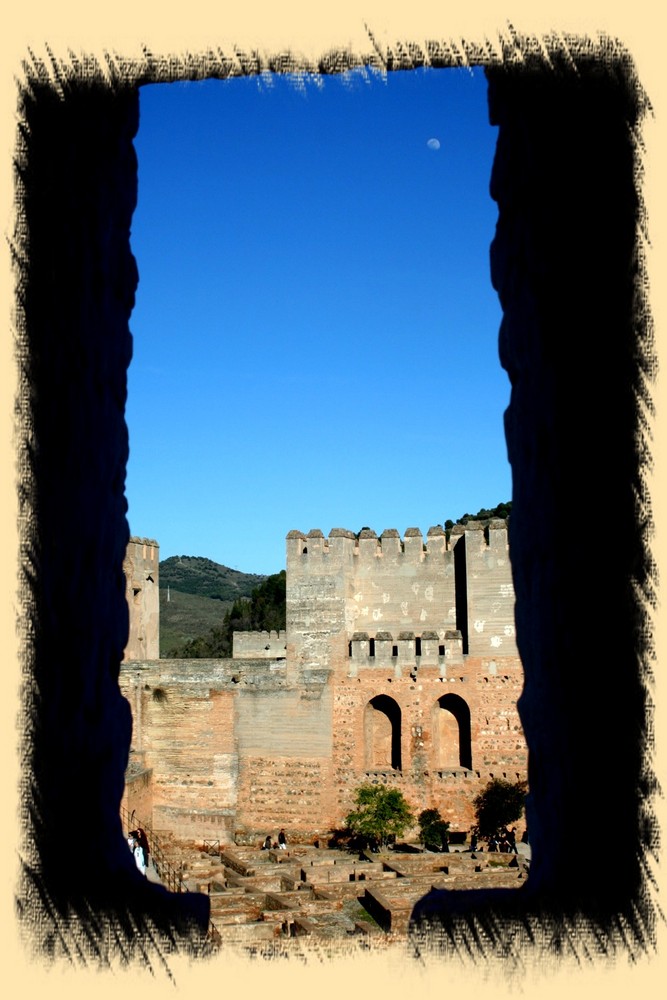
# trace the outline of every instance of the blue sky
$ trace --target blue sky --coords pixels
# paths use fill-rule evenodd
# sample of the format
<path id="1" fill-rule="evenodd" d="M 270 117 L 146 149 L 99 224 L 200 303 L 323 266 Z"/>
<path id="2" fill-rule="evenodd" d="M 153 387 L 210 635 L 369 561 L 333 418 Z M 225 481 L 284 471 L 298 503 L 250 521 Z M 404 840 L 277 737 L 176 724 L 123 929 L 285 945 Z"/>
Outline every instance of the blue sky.
<path id="1" fill-rule="evenodd" d="M 128 376 L 130 455 L 126 488 L 131 533 L 158 539 L 161 556 L 202 555 L 246 572 L 273 573 L 285 566 L 285 536 L 290 529 L 389 528 L 428 527 L 512 498 L 502 414 L 509 401 L 509 381 L 498 360 L 499 302 L 489 280 L 489 248 L 498 214 L 488 188 L 497 130 L 488 124 L 485 82 L 482 69 L 353 74 L 300 81 L 279 77 L 152 85 L 141 88 L 138 136 L 139 195 L 131 232 L 140 278 L 131 324 L 135 350 Z"/>

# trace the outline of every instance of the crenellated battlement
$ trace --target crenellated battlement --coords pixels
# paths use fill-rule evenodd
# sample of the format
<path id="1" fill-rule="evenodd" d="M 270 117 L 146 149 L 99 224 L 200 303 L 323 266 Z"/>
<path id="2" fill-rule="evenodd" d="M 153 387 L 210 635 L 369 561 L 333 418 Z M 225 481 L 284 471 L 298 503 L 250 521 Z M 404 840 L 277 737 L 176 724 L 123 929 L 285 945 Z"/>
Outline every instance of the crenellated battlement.
<path id="1" fill-rule="evenodd" d="M 441 676 L 446 676 L 446 666 L 459 665 L 462 661 L 462 637 L 460 631 L 452 629 L 442 629 L 438 631 L 426 629 L 419 634 L 409 630 L 400 631 L 395 635 L 387 631 L 379 631 L 372 635 L 365 631 L 354 632 L 348 646 L 349 676 L 357 676 L 360 669 L 375 668 L 392 669 L 397 678 L 407 672 L 414 671 L 417 667 L 438 666 Z"/>
<path id="2" fill-rule="evenodd" d="M 454 525 L 448 538 L 444 528 L 438 525 L 429 528 L 425 540 L 420 528 L 407 528 L 403 536 L 394 528 L 386 529 L 379 535 L 372 529 L 364 528 L 357 534 L 347 529 L 332 528 L 327 538 L 320 529 L 312 529 L 307 533 L 294 529 L 287 534 L 287 559 L 302 561 L 302 557 L 352 557 L 359 560 L 381 558 L 388 555 L 422 560 L 426 557 L 453 551 L 460 538 L 466 537 L 475 549 L 508 549 L 507 522 L 502 519 L 492 519 L 487 525 L 472 521 L 465 525 Z"/>
<path id="3" fill-rule="evenodd" d="M 506 520 L 492 519 L 486 523 L 472 521 L 465 525 L 456 525 L 448 532 L 441 526 L 431 527 L 425 535 L 417 527 L 407 528 L 402 537 L 396 529 L 386 529 L 379 535 L 368 527 L 356 534 L 348 529 L 334 528 L 327 538 L 321 530 L 291 531 L 287 537 L 287 589 L 288 633 L 295 648 L 301 648 L 303 662 L 308 662 L 323 635 L 339 637 L 326 645 L 329 652 L 336 648 L 338 663 L 354 634 L 365 632 L 373 639 L 375 654 L 367 654 L 362 647 L 354 646 L 360 661 L 391 663 L 399 646 L 402 662 L 420 655 L 408 643 L 431 633 L 438 633 L 439 642 L 426 638 L 423 654 L 439 664 L 444 657 L 444 632 L 459 631 L 462 654 L 453 646 L 448 656 L 468 654 L 483 655 L 492 652 L 516 655 L 514 632 L 514 600 Z M 391 635 L 391 640 L 380 637 L 378 629 Z M 408 632 L 416 638 L 409 641 Z"/>

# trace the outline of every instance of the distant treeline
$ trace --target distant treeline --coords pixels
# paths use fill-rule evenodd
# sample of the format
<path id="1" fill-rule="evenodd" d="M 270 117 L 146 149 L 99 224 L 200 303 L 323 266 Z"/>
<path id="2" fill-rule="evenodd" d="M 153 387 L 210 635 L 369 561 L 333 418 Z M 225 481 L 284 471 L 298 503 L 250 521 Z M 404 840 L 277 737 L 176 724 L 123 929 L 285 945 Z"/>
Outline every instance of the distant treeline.
<path id="1" fill-rule="evenodd" d="M 512 502 L 499 503 L 495 508 L 489 509 L 482 508 L 477 514 L 471 514 L 467 513 L 463 515 L 455 521 L 448 519 L 444 522 L 444 527 L 447 532 L 456 524 L 464 525 L 471 521 L 487 521 L 495 518 L 508 519 L 511 512 Z"/>

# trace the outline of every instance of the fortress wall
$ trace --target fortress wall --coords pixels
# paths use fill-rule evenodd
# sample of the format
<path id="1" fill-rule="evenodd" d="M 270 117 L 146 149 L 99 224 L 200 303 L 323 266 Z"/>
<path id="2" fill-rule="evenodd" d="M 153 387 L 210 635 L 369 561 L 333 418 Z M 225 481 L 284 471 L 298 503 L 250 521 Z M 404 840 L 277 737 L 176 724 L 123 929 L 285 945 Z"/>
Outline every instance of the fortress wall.
<path id="1" fill-rule="evenodd" d="M 153 666 L 144 664 L 139 670 L 133 663 L 121 669 L 120 686 L 132 709 L 133 725 L 132 748 L 141 754 L 145 766 L 152 771 L 153 823 L 166 828 L 164 809 L 179 809 L 186 813 L 213 809 L 235 811 L 238 782 L 238 759 L 235 734 L 235 691 L 230 672 L 219 665 L 208 669 L 206 661 L 191 661 L 187 670 L 181 662 L 160 661 Z"/>
<path id="2" fill-rule="evenodd" d="M 313 530 L 307 536 L 294 530 L 287 537 L 287 585 L 286 590 L 287 659 L 295 677 L 303 667 L 341 667 L 346 657 L 345 597 L 354 546 L 354 536 L 349 531 L 325 540 L 321 531 Z"/>
<path id="3" fill-rule="evenodd" d="M 348 631 L 385 629 L 391 631 L 412 630 L 417 634 L 426 629 L 440 629 L 444 638 L 444 629 L 456 627 L 455 587 L 453 553 L 444 547 L 445 536 L 429 536 L 429 544 L 425 546 L 422 534 L 416 529 L 408 529 L 402 541 L 397 534 L 385 532 L 379 540 L 371 533 L 362 532 L 359 541 L 358 553 L 354 558 L 348 587 L 346 617 Z"/>
<path id="4" fill-rule="evenodd" d="M 332 751 L 332 740 L 331 689 L 325 686 L 316 686 L 313 691 L 301 689 L 272 691 L 248 690 L 239 691 L 236 712 L 236 731 L 239 753 L 246 755 L 276 755 L 287 758 L 329 757 Z"/>
<path id="5" fill-rule="evenodd" d="M 472 762 L 478 768 L 493 771 L 498 768 L 513 770 L 518 767 L 525 771 L 527 755 L 526 744 L 517 704 L 523 689 L 524 677 L 523 667 L 518 657 L 493 659 L 482 658 L 476 676 L 476 710 L 478 721 L 476 740 L 478 751 L 477 760 Z"/>
<path id="6" fill-rule="evenodd" d="M 143 746 L 146 762 L 153 768 L 154 800 L 156 805 L 176 796 L 181 802 L 186 796 L 189 805 L 204 808 L 210 807 L 212 795 L 217 805 L 235 805 L 238 758 L 235 745 L 234 693 L 215 691 L 197 692 L 190 696 L 179 686 L 166 686 L 164 690 L 167 701 L 157 702 L 146 696 L 143 707 Z"/>
<path id="7" fill-rule="evenodd" d="M 525 780 L 527 772 L 525 766 L 521 769 L 502 771 L 482 771 L 432 772 L 430 776 L 430 784 L 429 801 L 434 807 L 439 809 L 442 818 L 449 822 L 451 831 L 469 831 L 477 823 L 473 805 L 474 798 L 485 788 L 492 776 L 510 781 L 516 781 L 518 775 Z M 514 824 L 519 838 L 526 828 L 525 817 Z"/>
<path id="8" fill-rule="evenodd" d="M 127 663 L 122 667 L 120 686 L 129 703 L 133 714 L 133 748 L 151 771 L 153 825 L 184 837 L 219 836 L 230 841 L 238 828 L 254 831 L 279 825 L 308 830 L 333 816 L 331 782 L 332 729 L 331 694 L 327 671 L 307 672 L 298 688 L 286 688 L 284 662 L 234 660 L 164 660 L 153 663 Z"/>
<path id="9" fill-rule="evenodd" d="M 287 607 L 288 659 L 294 654 L 299 663 L 322 663 L 341 671 L 347 671 L 347 644 L 355 631 L 366 630 L 372 635 L 379 630 L 393 631 L 397 639 L 402 630 L 411 630 L 420 635 L 423 630 L 438 628 L 442 640 L 446 631 L 456 627 L 455 579 L 453 553 L 448 549 L 444 529 L 434 528 L 429 531 L 426 547 L 419 529 L 408 529 L 403 540 L 395 529 L 386 530 L 379 539 L 369 528 L 361 532 L 358 541 L 353 532 L 334 528 L 326 539 L 320 530 L 312 530 L 306 535 L 295 530 L 287 536 Z"/>
<path id="10" fill-rule="evenodd" d="M 269 833 L 275 836 L 281 826 L 285 828 L 289 840 L 292 831 L 314 835 L 319 832 L 324 833 L 334 825 L 336 812 L 332 781 L 332 760 L 330 756 L 320 757 L 305 755 L 301 757 L 284 757 L 275 753 L 266 755 L 243 755 L 239 780 L 237 829 L 254 832 L 259 835 Z"/>
<path id="11" fill-rule="evenodd" d="M 218 835 L 231 840 L 236 832 L 258 838 L 281 827 L 310 836 L 341 825 L 353 805 L 355 789 L 364 781 L 377 780 L 398 786 L 416 811 L 436 806 L 459 829 L 467 829 L 473 823 L 472 800 L 494 774 L 526 775 L 526 752 L 515 702 L 523 681 L 519 658 L 465 658 L 444 677 L 438 667 L 416 666 L 398 678 L 393 668 L 368 667 L 354 677 L 323 670 L 303 670 L 296 685 L 289 682 L 284 662 L 250 661 L 162 661 L 152 664 L 125 664 L 121 673 L 121 685 L 133 710 L 134 724 L 133 747 L 151 773 L 153 822 L 182 836 Z M 392 699 L 401 711 L 400 772 L 392 768 L 390 758 L 374 763 L 367 750 L 367 706 L 377 695 Z M 462 699 L 470 711 L 470 766 L 461 766 L 458 738 L 442 753 L 438 728 L 444 716 L 438 700 L 452 694 Z M 443 712 L 451 725 L 451 712 Z"/>
<path id="12" fill-rule="evenodd" d="M 127 546 L 123 567 L 126 583 L 126 596 L 130 612 L 129 621 L 130 625 L 128 641 L 124 653 L 124 660 L 150 660 L 159 658 L 159 545 L 155 540 L 131 537 Z"/>
<path id="13" fill-rule="evenodd" d="M 256 659 L 260 658 L 273 659 L 286 656 L 286 631 L 261 631 L 241 632 L 237 631 L 233 633 L 233 659 Z"/>
<path id="14" fill-rule="evenodd" d="M 445 676 L 463 662 L 461 634 L 456 630 L 442 630 L 438 632 L 426 630 L 416 635 L 412 632 L 400 632 L 396 635 L 383 630 L 375 632 L 354 632 L 348 646 L 348 676 L 357 676 L 360 670 L 392 669 L 396 679 L 417 668 L 421 670 L 436 667 L 441 676 Z M 421 653 L 417 654 L 417 639 L 421 640 Z"/>
<path id="15" fill-rule="evenodd" d="M 235 658 L 227 660 L 176 660 L 125 664 L 121 675 L 135 718 L 134 748 L 152 771 L 153 818 L 185 836 L 199 829 L 257 839 L 282 827 L 309 836 L 342 825 L 362 781 L 380 781 L 400 787 L 415 811 L 437 806 L 456 828 L 467 829 L 473 822 L 472 800 L 494 773 L 526 774 L 526 750 L 515 704 L 524 679 L 518 655 L 508 657 L 509 643 L 492 656 L 465 655 L 457 620 L 475 610 L 488 615 L 497 630 L 513 614 L 505 522 L 494 522 L 489 531 L 461 528 L 453 532 L 450 546 L 442 528 L 430 529 L 426 546 L 419 530 L 385 531 L 379 539 L 369 528 L 359 534 L 335 528 L 326 540 L 321 531 L 291 532 L 287 540 L 287 632 L 235 633 Z"/>
<path id="16" fill-rule="evenodd" d="M 514 594 L 506 523 L 499 519 L 491 522 L 488 531 L 488 543 L 481 524 L 470 521 L 466 527 L 462 542 L 465 546 L 465 569 L 467 596 L 467 615 L 468 653 L 479 656 L 490 655 L 517 656 L 514 613 Z"/>
<path id="17" fill-rule="evenodd" d="M 511 781 L 518 774 L 525 779 L 527 771 L 527 750 L 519 722 L 516 701 L 521 689 L 522 670 L 519 658 L 488 660 L 466 658 L 456 674 L 444 679 L 437 670 L 425 671 L 418 669 L 415 680 L 408 676 L 397 679 L 390 671 L 368 669 L 357 676 L 336 680 L 333 698 L 333 779 L 337 792 L 338 822 L 353 808 L 354 792 L 362 781 L 375 780 L 400 788 L 415 811 L 436 806 L 459 829 L 468 829 L 474 821 L 472 798 L 486 786 L 491 776 L 506 773 Z M 401 711 L 401 772 L 394 771 L 390 765 L 370 767 L 366 753 L 364 719 L 367 704 L 380 694 L 395 701 Z M 471 767 L 460 766 L 458 737 L 450 747 L 450 753 L 440 753 L 437 733 L 434 729 L 441 717 L 440 699 L 446 695 L 455 695 L 464 700 L 470 712 Z"/>

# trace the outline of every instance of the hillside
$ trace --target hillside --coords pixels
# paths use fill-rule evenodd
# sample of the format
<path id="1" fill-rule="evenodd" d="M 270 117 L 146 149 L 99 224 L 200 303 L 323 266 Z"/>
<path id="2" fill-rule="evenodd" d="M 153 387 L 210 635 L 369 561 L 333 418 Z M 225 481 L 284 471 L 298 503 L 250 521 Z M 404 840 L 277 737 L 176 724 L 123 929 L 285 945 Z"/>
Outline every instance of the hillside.
<path id="1" fill-rule="evenodd" d="M 177 556 L 160 561 L 160 653 L 163 658 L 178 655 L 185 645 L 203 637 L 222 625 L 225 614 L 239 598 L 249 598 L 253 590 L 267 578 L 263 575 L 242 573 L 203 557 Z"/>
<path id="2" fill-rule="evenodd" d="M 186 643 L 205 635 L 221 625 L 225 614 L 232 606 L 233 602 L 213 599 L 170 589 L 169 600 L 167 602 L 167 590 L 160 588 L 160 656 L 166 658 L 179 655 L 179 651 Z"/>
<path id="3" fill-rule="evenodd" d="M 249 595 L 254 587 L 260 584 L 266 577 L 262 575 L 242 573 L 203 557 L 183 556 L 173 556 L 160 562 L 160 587 L 166 590 L 167 586 L 174 590 L 222 601 L 233 601 L 240 597 Z"/>

